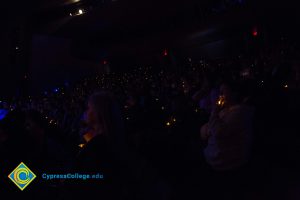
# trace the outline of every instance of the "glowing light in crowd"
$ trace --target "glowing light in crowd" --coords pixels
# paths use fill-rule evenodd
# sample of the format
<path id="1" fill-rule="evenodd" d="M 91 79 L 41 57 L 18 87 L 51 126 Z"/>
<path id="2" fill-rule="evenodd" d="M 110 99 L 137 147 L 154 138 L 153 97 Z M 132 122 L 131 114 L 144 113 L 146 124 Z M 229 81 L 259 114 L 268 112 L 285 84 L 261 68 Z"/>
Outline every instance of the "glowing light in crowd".
<path id="1" fill-rule="evenodd" d="M 168 56 L 168 52 L 166 48 L 163 53 L 164 56 Z"/>
<path id="2" fill-rule="evenodd" d="M 225 97 L 222 95 L 221 95 L 218 100 L 217 103 L 217 105 L 221 106 L 225 105 L 224 104 Z"/>
<path id="3" fill-rule="evenodd" d="M 257 27 L 254 27 L 252 31 L 252 35 L 255 37 L 259 36 L 258 35 L 258 32 Z"/>
<path id="4" fill-rule="evenodd" d="M 81 9 L 79 9 L 78 12 L 79 15 L 83 14 L 83 10 Z"/>
<path id="5" fill-rule="evenodd" d="M 169 121 L 166 122 L 166 126 L 172 126 L 170 125 L 175 124 L 176 120 L 177 122 L 176 118 L 171 117 L 169 120 Z"/>
<path id="6" fill-rule="evenodd" d="M 284 88 L 288 88 L 288 85 L 286 84 L 285 83 Z"/>

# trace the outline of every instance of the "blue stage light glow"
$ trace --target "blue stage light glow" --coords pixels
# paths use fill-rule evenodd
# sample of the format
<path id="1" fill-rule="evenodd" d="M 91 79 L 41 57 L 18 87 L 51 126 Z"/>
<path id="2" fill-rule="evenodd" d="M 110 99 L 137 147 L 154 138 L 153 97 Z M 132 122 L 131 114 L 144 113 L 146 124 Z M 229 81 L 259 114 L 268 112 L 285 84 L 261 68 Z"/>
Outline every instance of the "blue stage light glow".
<path id="1" fill-rule="evenodd" d="M 1 121 L 4 117 L 5 119 L 6 114 L 7 116 L 8 110 L 2 109 L 0 109 L 0 110 L 0 119 Z"/>

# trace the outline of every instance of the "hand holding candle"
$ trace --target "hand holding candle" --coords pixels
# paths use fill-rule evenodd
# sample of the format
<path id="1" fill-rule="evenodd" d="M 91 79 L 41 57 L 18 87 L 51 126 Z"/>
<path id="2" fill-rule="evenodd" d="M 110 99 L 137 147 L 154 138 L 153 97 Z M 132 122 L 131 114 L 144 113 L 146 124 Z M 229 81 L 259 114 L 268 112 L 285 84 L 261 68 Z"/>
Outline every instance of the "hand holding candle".
<path id="1" fill-rule="evenodd" d="M 223 107 L 225 103 L 225 96 L 224 95 L 220 95 L 218 101 L 217 99 L 217 104 L 219 107 Z"/>

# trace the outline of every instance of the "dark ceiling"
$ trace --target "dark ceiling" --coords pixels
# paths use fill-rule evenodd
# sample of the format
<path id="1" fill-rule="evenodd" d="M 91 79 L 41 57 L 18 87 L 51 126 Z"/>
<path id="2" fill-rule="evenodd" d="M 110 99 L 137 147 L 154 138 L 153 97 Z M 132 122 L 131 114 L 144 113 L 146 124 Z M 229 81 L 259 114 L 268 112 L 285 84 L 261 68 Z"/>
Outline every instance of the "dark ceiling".
<path id="1" fill-rule="evenodd" d="M 124 45 L 133 49 L 139 46 L 152 46 L 156 44 L 161 47 L 166 46 L 171 47 L 177 45 L 174 43 L 195 43 L 200 44 L 213 40 L 220 35 L 238 33 L 239 29 L 249 24 L 262 23 L 265 21 L 277 25 L 281 24 L 286 25 L 287 18 L 297 18 L 296 9 L 287 1 L 277 1 L 273 2 L 256 0 L 243 0 L 245 5 L 231 8 L 222 12 L 211 12 L 221 2 L 225 2 L 226 0 L 155 0 L 33 0 L 29 1 L 19 0 L 14 1 L 10 1 L 5 5 L 1 15 L 9 19 L 3 22 L 18 21 L 26 24 L 31 30 L 33 34 L 41 34 L 72 39 L 79 49 L 90 49 L 90 51 L 79 52 L 80 55 L 91 55 L 99 50 L 99 48 L 124 52 Z M 73 15 L 78 12 L 80 8 L 87 12 L 78 16 Z M 293 22 L 297 23 L 298 19 Z"/>
<path id="2" fill-rule="evenodd" d="M 126 29 L 126 30 L 139 27 L 148 26 L 155 26 L 162 27 L 176 25 L 182 23 L 194 23 L 195 17 L 201 18 L 207 11 L 215 9 L 221 2 L 244 2 L 251 11 L 253 15 L 272 15 L 272 13 L 278 16 L 283 16 L 290 15 L 297 12 L 297 6 L 292 4 L 289 0 L 270 1 L 256 0 L 188 0 L 181 1 L 177 0 L 30 0 L 26 1 L 22 0 L 6 1 L 1 4 L 0 20 L 5 21 L 16 20 L 22 21 L 27 20 L 35 28 L 34 31 L 47 32 L 53 34 L 60 34 L 68 36 L 78 33 L 98 31 L 104 31 Z M 82 8 L 88 11 L 84 15 L 73 17 L 68 16 Z M 151 27 L 152 29 L 157 27 Z"/>
<path id="3" fill-rule="evenodd" d="M 199 32 L 200 29 L 213 29 L 219 24 L 224 24 L 235 20 L 231 20 L 238 12 L 234 12 L 230 15 L 218 17 L 212 16 L 209 21 L 205 22 L 208 17 L 204 16 L 206 12 L 210 10 L 211 1 L 205 0 L 200 1 L 196 0 L 187 0 L 183 1 L 175 0 L 126 0 L 104 1 L 86 1 L 82 0 L 73 4 L 67 1 L 56 4 L 48 4 L 50 7 L 44 6 L 44 11 L 36 13 L 40 17 L 34 17 L 34 25 L 36 33 L 48 34 L 61 37 L 71 38 L 77 40 L 83 39 L 90 46 L 96 46 L 100 45 L 104 47 L 121 44 L 125 42 L 138 43 L 142 40 L 153 40 L 157 41 L 156 38 L 160 38 L 168 46 L 176 39 L 181 38 L 188 33 Z M 86 9 L 87 12 L 79 16 L 71 16 L 68 14 L 76 12 L 80 9 Z M 225 22 L 217 22 L 221 19 Z M 245 9 L 241 9 L 248 13 Z"/>

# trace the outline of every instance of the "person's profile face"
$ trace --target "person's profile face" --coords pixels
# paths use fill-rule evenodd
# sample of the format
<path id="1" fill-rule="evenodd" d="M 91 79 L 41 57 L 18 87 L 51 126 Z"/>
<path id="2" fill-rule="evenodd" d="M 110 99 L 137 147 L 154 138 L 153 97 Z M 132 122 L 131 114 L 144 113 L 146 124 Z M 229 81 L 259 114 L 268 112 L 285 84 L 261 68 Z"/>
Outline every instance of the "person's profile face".
<path id="1" fill-rule="evenodd" d="M 224 84 L 222 84 L 220 88 L 220 94 L 224 96 L 225 103 L 231 102 L 233 98 L 233 95 L 230 88 L 226 85 Z"/>

